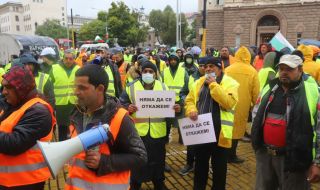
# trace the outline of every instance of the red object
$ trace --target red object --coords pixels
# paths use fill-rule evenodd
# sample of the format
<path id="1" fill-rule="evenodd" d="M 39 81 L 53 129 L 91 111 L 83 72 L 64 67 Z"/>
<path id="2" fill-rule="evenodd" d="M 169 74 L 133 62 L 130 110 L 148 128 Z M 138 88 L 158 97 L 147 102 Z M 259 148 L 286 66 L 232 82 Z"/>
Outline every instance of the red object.
<path id="1" fill-rule="evenodd" d="M 284 147 L 286 144 L 286 122 L 284 119 L 284 117 L 280 119 L 271 117 L 267 117 L 265 121 L 265 123 L 263 127 L 264 135 L 264 140 L 265 144 L 270 145 L 272 145 L 276 147 Z"/>

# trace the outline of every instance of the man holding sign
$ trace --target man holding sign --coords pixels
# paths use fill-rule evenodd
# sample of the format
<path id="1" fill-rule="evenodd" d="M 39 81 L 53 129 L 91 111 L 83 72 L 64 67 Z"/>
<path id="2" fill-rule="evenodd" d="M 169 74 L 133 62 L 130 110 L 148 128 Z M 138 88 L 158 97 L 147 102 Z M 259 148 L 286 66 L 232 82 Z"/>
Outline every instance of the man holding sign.
<path id="1" fill-rule="evenodd" d="M 167 128 L 166 127 L 166 118 L 162 117 L 156 118 L 155 117 L 141 118 L 137 117 L 138 106 L 137 105 L 137 97 L 140 93 L 136 93 L 144 90 L 153 91 L 155 95 L 157 90 L 159 92 L 168 90 L 167 86 L 156 79 L 156 74 L 157 70 L 156 65 L 149 61 L 147 61 L 142 64 L 142 79 L 138 79 L 129 84 L 130 85 L 126 87 L 126 91 L 124 91 L 120 98 L 121 104 L 128 109 L 129 112 L 132 116 L 135 122 L 135 126 L 147 150 L 148 157 L 148 161 L 147 165 L 138 171 L 134 170 L 132 171 L 131 182 L 131 190 L 136 190 L 140 189 L 143 182 L 152 181 L 156 190 L 160 190 L 164 189 L 164 183 L 165 155 L 166 151 L 165 148 Z M 172 103 L 171 107 L 176 113 L 181 111 L 180 105 Z M 152 97 L 144 98 L 139 97 L 139 101 L 146 100 L 145 102 L 151 101 L 153 99 Z M 151 113 L 152 106 L 148 104 Z M 173 99 L 175 96 L 173 94 Z"/>
<path id="2" fill-rule="evenodd" d="M 204 67 L 205 69 L 206 75 L 197 80 L 190 91 L 185 101 L 186 116 L 195 121 L 198 119 L 198 115 L 202 114 L 211 113 L 214 126 L 215 134 L 218 142 L 195 145 L 195 159 L 194 186 L 194 190 L 205 190 L 208 178 L 209 162 L 210 156 L 212 161 L 213 174 L 213 184 L 212 189 L 225 189 L 226 181 L 228 148 L 230 148 L 232 144 L 233 119 L 234 117 L 233 112 L 238 100 L 238 90 L 239 84 L 233 79 L 223 73 L 221 61 L 219 58 L 211 57 L 206 57 L 207 60 Z"/>

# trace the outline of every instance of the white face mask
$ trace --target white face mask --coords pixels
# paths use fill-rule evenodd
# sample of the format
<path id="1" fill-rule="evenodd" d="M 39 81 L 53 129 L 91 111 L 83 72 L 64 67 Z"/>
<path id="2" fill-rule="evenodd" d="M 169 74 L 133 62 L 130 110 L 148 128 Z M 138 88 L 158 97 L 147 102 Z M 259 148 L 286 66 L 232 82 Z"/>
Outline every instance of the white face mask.
<path id="1" fill-rule="evenodd" d="M 210 76 L 216 78 L 216 76 L 215 72 L 211 72 L 213 73 L 206 73 L 205 76 L 207 78 Z"/>
<path id="2" fill-rule="evenodd" d="M 41 64 L 44 62 L 43 59 L 38 59 L 38 63 Z"/>
<path id="3" fill-rule="evenodd" d="M 192 58 L 187 58 L 186 61 L 187 64 L 191 64 L 192 62 Z"/>
<path id="4" fill-rule="evenodd" d="M 154 82 L 155 78 L 154 80 L 153 74 L 147 73 L 143 73 L 142 76 L 143 83 L 144 81 L 146 84 L 150 84 Z"/>

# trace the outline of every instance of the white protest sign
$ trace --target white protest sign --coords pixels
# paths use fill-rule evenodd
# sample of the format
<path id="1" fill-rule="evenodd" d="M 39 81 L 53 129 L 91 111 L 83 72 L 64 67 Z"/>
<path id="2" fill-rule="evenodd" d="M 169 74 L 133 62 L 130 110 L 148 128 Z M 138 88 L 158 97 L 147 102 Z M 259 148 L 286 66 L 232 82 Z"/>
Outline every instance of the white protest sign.
<path id="1" fill-rule="evenodd" d="M 207 114 L 198 115 L 198 120 L 194 121 L 189 118 L 185 118 L 178 120 L 182 138 L 183 140 L 184 145 L 192 145 L 216 142 L 216 138 L 212 119 L 212 115 L 211 113 L 207 113 Z"/>
<path id="2" fill-rule="evenodd" d="M 175 112 L 173 108 L 173 107 L 175 103 L 175 92 L 173 91 L 156 91 L 147 90 L 143 91 L 137 91 L 136 94 L 136 105 L 138 109 L 136 113 L 136 117 L 139 118 L 147 118 L 151 117 L 156 118 L 162 118 L 171 117 L 171 118 L 175 117 Z"/>

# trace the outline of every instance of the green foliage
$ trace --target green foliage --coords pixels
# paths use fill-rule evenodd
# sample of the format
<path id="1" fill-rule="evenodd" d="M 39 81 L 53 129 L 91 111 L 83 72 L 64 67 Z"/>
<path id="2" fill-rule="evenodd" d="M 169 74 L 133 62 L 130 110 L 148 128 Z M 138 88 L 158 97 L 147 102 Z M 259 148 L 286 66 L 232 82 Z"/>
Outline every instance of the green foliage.
<path id="1" fill-rule="evenodd" d="M 99 11 L 97 17 L 98 15 L 98 20 L 103 21 L 101 22 L 106 22 L 107 20 L 107 12 L 105 11 Z"/>
<path id="2" fill-rule="evenodd" d="M 162 40 L 164 44 L 174 45 L 176 42 L 176 14 L 170 6 L 166 6 L 166 7 L 163 11 L 159 10 L 153 10 L 150 12 L 149 19 L 149 25 L 155 29 L 155 34 L 159 42 L 159 36 Z M 184 14 L 182 12 L 181 17 L 181 38 L 184 43 L 188 32 L 187 29 L 187 22 Z"/>
<path id="3" fill-rule="evenodd" d="M 100 20 L 94 20 L 88 23 L 86 23 L 80 28 L 79 35 L 79 39 L 82 40 L 94 40 L 97 35 L 101 37 L 101 38 L 105 38 L 104 37 L 106 33 L 106 23 Z"/>
<path id="4" fill-rule="evenodd" d="M 42 25 L 39 25 L 36 29 L 35 34 L 38 35 L 42 36 L 46 36 L 50 37 L 54 39 L 61 38 L 67 38 L 67 28 L 61 25 L 60 24 L 59 20 L 54 19 L 52 20 L 47 19 Z"/>
<path id="5" fill-rule="evenodd" d="M 124 46 L 135 46 L 140 42 L 144 42 L 146 38 L 147 34 L 148 28 L 144 26 L 141 26 L 138 21 L 139 15 L 139 13 L 130 10 L 127 5 L 126 5 L 122 2 L 112 2 L 111 7 L 108 12 L 107 16 L 108 30 L 110 38 L 117 38 L 117 41 L 119 45 Z"/>
<path id="6" fill-rule="evenodd" d="M 140 15 L 136 12 L 130 10 L 127 5 L 122 2 L 112 2 L 111 7 L 108 12 L 100 11 L 98 14 L 98 19 L 95 20 L 82 26 L 79 32 L 79 38 L 82 40 L 92 40 L 98 35 L 104 39 L 106 32 L 106 27 L 108 27 L 109 41 L 112 42 L 116 41 L 121 46 L 136 46 L 139 42 L 144 42 L 147 36 L 148 28 L 139 24 L 138 19 Z"/>
<path id="7" fill-rule="evenodd" d="M 192 28 L 188 28 L 188 33 L 187 31 L 188 36 L 187 37 L 187 41 L 189 44 L 193 44 L 195 42 L 196 36 L 196 19 L 192 22 L 191 27 Z"/>

